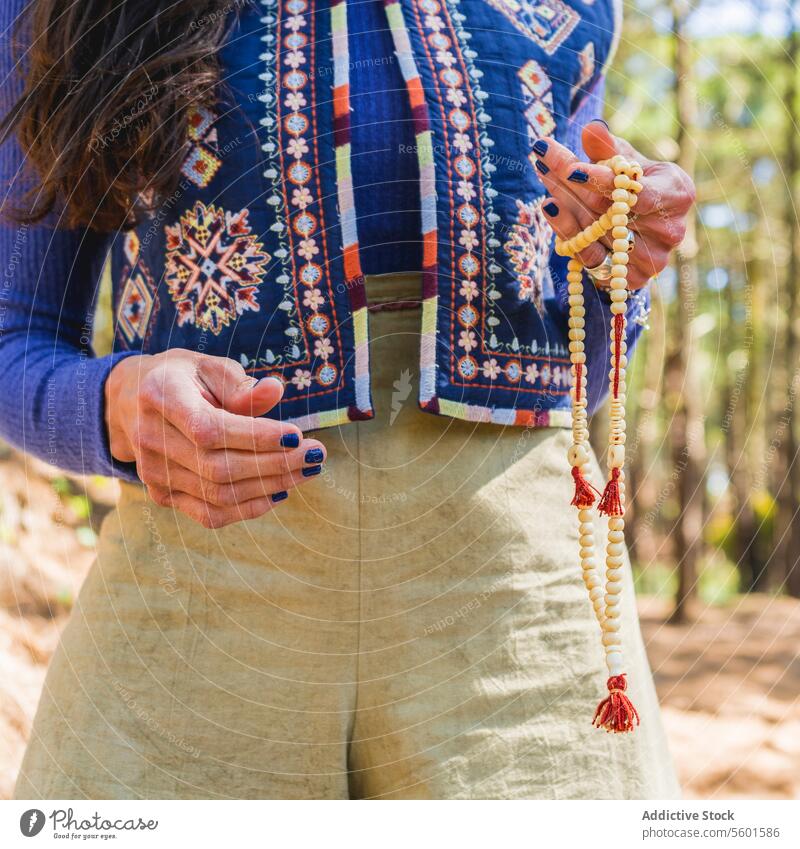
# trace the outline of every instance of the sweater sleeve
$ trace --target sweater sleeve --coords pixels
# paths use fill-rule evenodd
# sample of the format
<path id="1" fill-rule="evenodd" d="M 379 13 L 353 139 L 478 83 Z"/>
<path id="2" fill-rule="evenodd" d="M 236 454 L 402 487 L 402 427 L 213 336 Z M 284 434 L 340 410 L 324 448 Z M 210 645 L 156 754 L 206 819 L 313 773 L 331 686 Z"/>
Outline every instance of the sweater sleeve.
<path id="1" fill-rule="evenodd" d="M 585 349 L 587 357 L 587 395 L 590 415 L 600 406 L 608 391 L 608 364 L 609 336 L 611 328 L 610 301 L 608 294 L 596 288 L 588 275 L 584 275 L 585 321 Z M 566 134 L 565 144 L 582 160 L 588 159 L 582 148 L 581 135 L 583 127 L 592 120 L 602 118 L 604 102 L 605 81 L 602 76 L 583 99 L 571 117 Z M 645 325 L 650 306 L 650 288 L 649 284 L 629 296 L 627 316 L 627 331 L 628 359 L 632 356 L 635 345 Z M 552 253 L 551 270 L 560 311 L 564 321 L 568 319 L 569 307 L 566 280 L 567 260 Z"/>
<path id="2" fill-rule="evenodd" d="M 40 225 L 17 225 L 4 219 L 0 224 L 0 358 L 3 364 L 2 392 L 0 396 L 0 437 L 58 467 L 75 472 L 113 475 L 136 481 L 134 465 L 115 461 L 110 453 L 104 415 L 104 386 L 111 368 L 131 351 L 97 358 L 90 344 L 97 287 L 111 238 L 91 232 L 60 229 L 55 216 Z M 17 17 L 25 4 L 22 0 L 0 3 L 0 112 L 5 115 L 21 91 L 23 83 L 14 64 L 11 42 Z M 25 157 L 15 138 L 0 146 L 0 205 L 20 206 L 26 189 Z"/>

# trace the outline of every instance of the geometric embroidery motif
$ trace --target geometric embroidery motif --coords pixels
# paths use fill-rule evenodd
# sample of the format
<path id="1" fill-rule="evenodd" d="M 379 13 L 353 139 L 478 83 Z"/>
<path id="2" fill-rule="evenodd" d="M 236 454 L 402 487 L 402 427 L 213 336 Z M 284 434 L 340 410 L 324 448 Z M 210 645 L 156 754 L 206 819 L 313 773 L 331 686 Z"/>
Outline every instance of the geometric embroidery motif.
<path id="1" fill-rule="evenodd" d="M 208 186 L 221 165 L 221 159 L 215 154 L 218 150 L 217 143 L 217 132 L 213 125 L 217 117 L 211 110 L 201 106 L 190 106 L 188 114 L 188 134 L 191 145 L 189 152 L 181 168 L 181 173 L 197 186 L 203 188 Z"/>
<path id="2" fill-rule="evenodd" d="M 552 115 L 553 101 L 550 79 L 536 60 L 530 60 L 517 72 L 522 84 L 523 99 L 526 105 L 524 113 L 528 126 L 528 134 L 531 144 L 540 138 L 551 136 L 555 129 L 555 121 Z M 536 157 L 531 152 L 530 156 L 531 162 L 535 164 Z"/>
<path id="3" fill-rule="evenodd" d="M 548 55 L 552 55 L 569 35 L 580 20 L 580 15 L 561 0 L 492 0 L 485 0 L 488 4 L 502 14 L 521 32 L 541 47 Z"/>
<path id="4" fill-rule="evenodd" d="M 244 311 L 259 311 L 256 291 L 263 279 L 270 257 L 250 231 L 247 208 L 234 214 L 197 201 L 193 209 L 183 213 L 178 224 L 165 226 L 167 250 L 165 279 L 176 307 L 179 327 L 189 323 L 217 335 Z"/>
<path id="5" fill-rule="evenodd" d="M 152 292 L 153 280 L 146 268 L 140 263 L 133 273 L 129 275 L 122 292 L 118 312 L 118 326 L 122 331 L 129 343 L 133 343 L 135 339 L 144 337 L 149 321 L 153 305 L 153 297 Z"/>
<path id="6" fill-rule="evenodd" d="M 128 263 L 123 270 L 123 275 L 127 278 L 121 293 L 117 314 L 117 324 L 129 343 L 133 343 L 136 338 L 144 338 L 148 326 L 154 303 L 154 284 L 151 274 L 143 262 L 138 260 L 139 250 L 139 239 L 134 230 L 125 234 L 123 245 L 124 253 Z"/>
<path id="7" fill-rule="evenodd" d="M 511 234 L 504 247 L 516 274 L 519 285 L 519 299 L 533 302 L 540 315 L 544 315 L 543 291 L 545 279 L 549 273 L 549 262 L 551 251 L 552 230 L 541 209 L 545 199 L 541 197 L 529 204 L 517 199 L 518 214 L 517 221 L 511 228 Z"/>

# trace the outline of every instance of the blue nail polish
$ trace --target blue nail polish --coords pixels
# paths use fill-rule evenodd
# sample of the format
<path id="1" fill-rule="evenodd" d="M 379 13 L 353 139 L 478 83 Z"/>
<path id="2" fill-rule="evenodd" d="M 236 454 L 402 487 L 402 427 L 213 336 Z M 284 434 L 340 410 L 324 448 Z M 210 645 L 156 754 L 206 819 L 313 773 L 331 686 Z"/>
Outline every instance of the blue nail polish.
<path id="1" fill-rule="evenodd" d="M 532 146 L 533 151 L 539 156 L 544 156 L 547 152 L 549 147 L 547 142 L 541 139 L 537 139 Z"/>
<path id="2" fill-rule="evenodd" d="M 272 494 L 271 499 L 273 503 L 277 503 L 287 499 L 288 497 L 288 491 L 282 491 Z"/>
<path id="3" fill-rule="evenodd" d="M 311 467 L 305 468 L 302 471 L 302 475 L 306 477 L 314 476 L 320 474 L 322 467 L 321 465 L 316 465 Z"/>
<path id="4" fill-rule="evenodd" d="M 324 459 L 324 454 L 321 448 L 314 448 L 307 451 L 304 458 L 304 463 L 315 464 L 320 464 Z"/>
<path id="5" fill-rule="evenodd" d="M 554 202 L 549 202 L 543 206 L 545 212 L 552 217 L 556 217 L 559 212 L 558 206 Z"/>
<path id="6" fill-rule="evenodd" d="M 610 130 L 609 124 L 603 119 L 601 118 L 595 118 L 590 122 L 595 122 L 600 123 Z"/>
<path id="7" fill-rule="evenodd" d="M 573 172 L 568 178 L 568 180 L 577 183 L 586 183 L 589 178 L 587 173 L 579 169 Z"/>
<path id="8" fill-rule="evenodd" d="M 287 433 L 282 435 L 280 442 L 280 446 L 288 448 L 295 448 L 299 446 L 300 442 L 300 436 L 296 433 Z"/>
<path id="9" fill-rule="evenodd" d="M 536 160 L 535 166 L 540 173 L 544 175 L 548 173 L 550 169 L 545 163 L 540 160 Z"/>

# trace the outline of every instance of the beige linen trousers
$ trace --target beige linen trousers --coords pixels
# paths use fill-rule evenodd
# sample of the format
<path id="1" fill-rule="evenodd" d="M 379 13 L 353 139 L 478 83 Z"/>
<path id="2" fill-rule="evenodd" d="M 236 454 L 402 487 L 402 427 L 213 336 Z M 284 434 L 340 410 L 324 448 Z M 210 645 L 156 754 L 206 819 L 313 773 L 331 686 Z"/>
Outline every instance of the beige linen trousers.
<path id="1" fill-rule="evenodd" d="M 329 452 L 324 472 L 262 518 L 211 532 L 150 501 L 141 487 L 125 484 L 119 506 L 102 525 L 97 556 L 51 665 L 16 789 L 17 798 L 359 798 L 490 799 L 669 798 L 679 794 L 636 615 L 631 579 L 627 583 L 622 614 L 630 694 L 642 717 L 634 734 L 612 736 L 591 726 L 594 707 L 605 692 L 606 675 L 598 626 L 582 582 L 566 430 L 505 428 L 438 417 L 421 412 L 416 405 L 420 311 L 373 312 L 370 325 L 376 419 L 318 433 Z M 419 278 L 370 279 L 371 301 L 418 296 Z"/>

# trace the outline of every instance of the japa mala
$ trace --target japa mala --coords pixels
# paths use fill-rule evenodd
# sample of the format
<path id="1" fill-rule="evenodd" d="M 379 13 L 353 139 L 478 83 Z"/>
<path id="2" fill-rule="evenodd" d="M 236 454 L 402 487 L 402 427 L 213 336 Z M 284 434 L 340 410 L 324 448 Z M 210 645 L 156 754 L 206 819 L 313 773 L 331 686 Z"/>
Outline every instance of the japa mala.
<path id="1" fill-rule="evenodd" d="M 568 256 L 569 330 L 572 385 L 571 393 L 573 443 L 567 454 L 576 488 L 572 503 L 578 510 L 582 575 L 600 627 L 609 676 L 607 683 L 608 696 L 599 703 L 592 724 L 609 732 L 630 732 L 639 724 L 639 715 L 625 692 L 627 687 L 620 629 L 624 541 L 624 471 L 626 428 L 625 416 L 627 349 L 626 339 L 627 279 L 629 255 L 629 216 L 638 199 L 643 171 L 639 164 L 617 155 L 598 163 L 610 167 L 615 175 L 611 206 L 599 219 L 569 240 L 556 239 L 555 251 L 560 255 Z M 613 239 L 610 286 L 611 310 L 609 391 L 610 395 L 610 427 L 607 460 L 609 475 L 603 492 L 599 493 L 585 477 L 585 466 L 589 462 L 587 412 L 587 368 L 584 340 L 585 311 L 583 289 L 583 265 L 575 255 L 610 232 Z M 592 512 L 596 493 L 601 496 L 596 509 L 608 519 L 605 588 L 601 584 L 595 553 Z"/>

